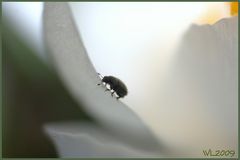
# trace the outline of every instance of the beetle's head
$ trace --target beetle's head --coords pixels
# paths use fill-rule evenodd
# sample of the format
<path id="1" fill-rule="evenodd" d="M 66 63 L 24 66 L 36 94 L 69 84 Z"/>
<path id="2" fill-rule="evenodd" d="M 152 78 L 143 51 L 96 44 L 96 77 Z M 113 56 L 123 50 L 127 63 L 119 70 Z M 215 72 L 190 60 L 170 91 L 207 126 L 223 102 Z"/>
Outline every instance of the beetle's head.
<path id="1" fill-rule="evenodd" d="M 110 77 L 108 76 L 104 76 L 102 80 L 102 82 L 109 83 L 110 81 Z"/>

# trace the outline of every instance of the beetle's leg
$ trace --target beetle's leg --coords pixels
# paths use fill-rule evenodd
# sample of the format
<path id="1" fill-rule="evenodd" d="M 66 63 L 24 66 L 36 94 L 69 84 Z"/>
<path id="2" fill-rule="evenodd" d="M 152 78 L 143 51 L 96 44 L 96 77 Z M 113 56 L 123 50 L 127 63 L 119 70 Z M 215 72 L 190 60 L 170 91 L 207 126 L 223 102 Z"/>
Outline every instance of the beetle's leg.
<path id="1" fill-rule="evenodd" d="M 99 83 L 96 85 L 100 85 L 104 83 Z"/>
<path id="2" fill-rule="evenodd" d="M 113 95 L 115 92 L 114 90 L 111 94 L 113 97 Z"/>
<path id="3" fill-rule="evenodd" d="M 110 91 L 110 89 L 106 88 L 105 92 L 106 91 Z"/>
<path id="4" fill-rule="evenodd" d="M 104 84 L 104 82 L 102 80 L 101 82 L 96 85 L 99 85 Z"/>
<path id="5" fill-rule="evenodd" d="M 118 99 L 122 97 L 118 96 L 116 99 L 118 100 Z"/>

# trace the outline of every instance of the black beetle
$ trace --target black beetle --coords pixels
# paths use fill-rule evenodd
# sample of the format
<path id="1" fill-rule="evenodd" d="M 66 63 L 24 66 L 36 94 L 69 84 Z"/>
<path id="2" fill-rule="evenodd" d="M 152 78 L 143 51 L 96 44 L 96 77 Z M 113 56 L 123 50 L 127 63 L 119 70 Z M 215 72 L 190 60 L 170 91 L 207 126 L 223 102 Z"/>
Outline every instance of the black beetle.
<path id="1" fill-rule="evenodd" d="M 102 76 L 98 73 L 101 77 L 102 78 L 102 82 L 105 83 L 105 87 L 108 84 L 110 87 L 110 91 L 111 90 L 113 90 L 112 94 L 111 92 L 112 97 L 114 93 L 116 93 L 118 97 L 117 98 L 117 99 L 122 98 L 127 95 L 128 91 L 126 85 L 119 79 L 113 76 L 104 76 L 104 77 Z M 104 91 L 108 91 L 109 89 L 107 89 Z M 100 85 L 99 83 L 98 85 Z"/>

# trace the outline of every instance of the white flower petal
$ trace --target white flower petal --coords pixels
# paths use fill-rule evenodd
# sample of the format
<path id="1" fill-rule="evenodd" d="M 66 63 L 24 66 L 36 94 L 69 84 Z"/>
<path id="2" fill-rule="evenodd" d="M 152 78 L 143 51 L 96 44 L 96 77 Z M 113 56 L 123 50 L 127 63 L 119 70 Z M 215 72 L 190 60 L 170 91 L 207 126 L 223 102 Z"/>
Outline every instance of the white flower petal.
<path id="1" fill-rule="evenodd" d="M 238 17 L 229 18 L 221 20 L 213 25 L 207 25 L 201 26 L 193 25 L 186 33 L 181 43 L 180 50 L 176 53 L 172 68 L 169 72 L 170 74 L 166 81 L 162 96 L 166 98 L 161 102 L 163 107 L 161 109 L 161 121 L 158 125 L 162 135 L 168 142 L 186 150 L 186 154 L 200 157 L 204 156 L 202 152 L 203 149 L 222 150 L 235 150 L 237 153 L 238 139 Z"/>
<path id="2" fill-rule="evenodd" d="M 102 129 L 89 123 L 77 122 L 65 122 L 61 123 L 52 123 L 45 126 L 45 129 L 57 147 L 58 153 L 61 158 L 67 158 L 90 157 L 129 157 L 159 157 L 159 155 L 141 150 L 137 150 L 127 145 L 122 143 L 121 140 Z"/>
<path id="3" fill-rule="evenodd" d="M 136 147 L 148 149 L 159 149 L 158 141 L 149 129 L 143 123 L 126 105 L 112 97 L 110 93 L 103 91 L 106 89 L 102 86 L 96 86 L 101 81 L 88 57 L 86 50 L 74 23 L 71 12 L 67 3 L 46 2 L 44 8 L 44 33 L 47 46 L 55 63 L 55 65 L 67 87 L 75 98 L 86 110 L 89 113 L 103 125 L 119 136 L 127 142 L 132 144 Z"/>

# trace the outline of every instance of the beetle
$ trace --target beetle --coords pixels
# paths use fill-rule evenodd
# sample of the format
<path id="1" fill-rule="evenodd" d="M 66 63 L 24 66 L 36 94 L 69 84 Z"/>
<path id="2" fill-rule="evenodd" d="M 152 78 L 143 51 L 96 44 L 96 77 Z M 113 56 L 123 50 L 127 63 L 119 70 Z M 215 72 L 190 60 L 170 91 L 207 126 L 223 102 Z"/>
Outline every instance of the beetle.
<path id="1" fill-rule="evenodd" d="M 105 91 L 109 91 L 110 90 L 111 92 L 112 97 L 114 93 L 116 93 L 118 97 L 117 98 L 117 99 L 122 98 L 128 94 L 128 91 L 126 85 L 119 79 L 113 76 L 101 76 L 102 75 L 98 73 L 98 74 L 100 77 L 103 84 L 104 83 L 106 87 L 107 83 L 110 87 L 110 89 L 107 88 Z M 98 85 L 102 84 L 101 83 L 99 84 Z"/>

